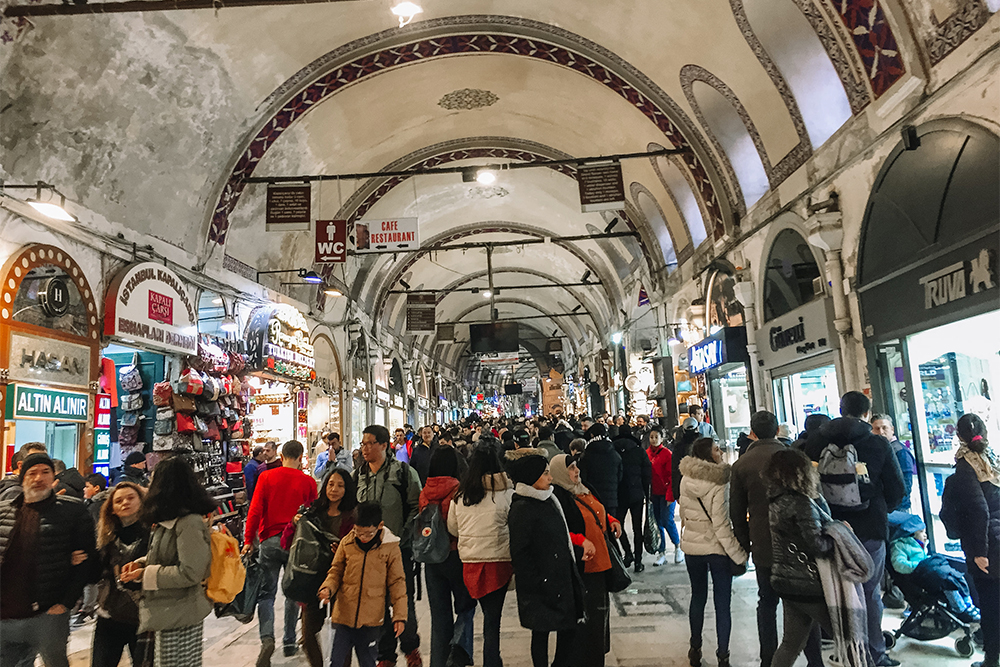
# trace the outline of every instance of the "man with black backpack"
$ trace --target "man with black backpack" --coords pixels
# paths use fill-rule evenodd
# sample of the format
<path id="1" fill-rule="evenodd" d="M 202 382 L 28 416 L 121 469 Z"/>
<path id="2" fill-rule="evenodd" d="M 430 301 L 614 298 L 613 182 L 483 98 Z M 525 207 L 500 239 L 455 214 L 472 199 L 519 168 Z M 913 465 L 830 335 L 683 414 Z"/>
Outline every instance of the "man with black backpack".
<path id="1" fill-rule="evenodd" d="M 905 493 L 902 474 L 892 447 L 886 439 L 873 433 L 869 422 L 871 402 L 862 392 L 852 391 L 842 396 L 840 408 L 842 417 L 831 421 L 822 427 L 818 438 L 806 445 L 805 452 L 818 466 L 822 493 L 830 506 L 833 519 L 847 522 L 873 559 L 874 567 L 872 576 L 863 586 L 868 615 L 868 645 L 876 667 L 894 667 L 901 664 L 887 655 L 881 625 L 883 608 L 881 585 L 885 567 L 889 509 L 898 506 Z"/>
<path id="2" fill-rule="evenodd" d="M 371 425 L 364 429 L 361 446 L 363 462 L 354 472 L 358 502 L 374 501 L 382 507 L 384 524 L 393 534 L 401 537 L 400 547 L 405 574 L 409 609 L 405 628 L 399 639 L 399 647 L 405 655 L 407 667 L 423 667 L 419 649 L 420 645 L 415 608 L 415 569 L 412 557 L 411 527 L 418 512 L 421 484 L 418 474 L 411 466 L 388 455 L 390 436 L 388 429 L 379 425 Z M 397 642 L 387 599 L 385 620 L 378 646 L 378 667 L 395 666 Z"/>

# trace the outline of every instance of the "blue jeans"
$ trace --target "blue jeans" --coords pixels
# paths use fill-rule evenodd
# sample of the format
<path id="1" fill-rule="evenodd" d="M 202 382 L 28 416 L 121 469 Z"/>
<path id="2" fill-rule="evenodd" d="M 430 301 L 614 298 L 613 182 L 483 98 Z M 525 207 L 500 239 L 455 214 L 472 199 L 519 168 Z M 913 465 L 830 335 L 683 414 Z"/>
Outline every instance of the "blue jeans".
<path id="1" fill-rule="evenodd" d="M 452 551 L 443 563 L 425 564 L 425 579 L 427 591 L 427 597 L 431 613 L 431 626 L 430 667 L 445 667 L 453 644 L 465 650 L 467 656 L 471 658 L 473 653 L 473 619 L 476 603 L 469 594 L 463 579 L 463 567 L 456 551 Z"/>
<path id="2" fill-rule="evenodd" d="M 57 615 L 41 614 L 25 619 L 9 619 L 0 621 L 0 667 L 18 667 L 22 665 L 34 665 L 34 655 L 40 655 L 46 667 L 68 667 L 67 647 L 69 634 L 70 613 L 68 611 Z"/>
<path id="3" fill-rule="evenodd" d="M 261 590 L 258 596 L 259 634 L 261 640 L 275 638 L 274 608 L 281 568 L 287 563 L 288 553 L 280 548 L 280 536 L 274 536 L 260 542 L 260 563 L 265 575 Z M 283 647 L 296 647 L 296 626 L 299 614 L 299 604 L 286 598 L 284 612 L 284 628 Z"/>
<path id="4" fill-rule="evenodd" d="M 680 538 L 678 530 L 675 521 L 675 501 L 668 502 L 664 496 L 654 496 L 652 499 L 654 516 L 661 532 L 661 540 L 665 550 L 666 541 L 668 535 L 671 542 L 675 547 L 679 544 Z"/>
<path id="5" fill-rule="evenodd" d="M 689 613 L 689 619 L 691 631 L 691 647 L 701 648 L 705 608 L 708 596 L 708 578 L 711 573 L 716 621 L 718 651 L 724 654 L 729 652 L 729 642 L 732 624 L 731 615 L 732 570 L 730 558 L 726 555 L 717 554 L 701 555 L 686 555 L 686 564 L 692 591 Z"/>

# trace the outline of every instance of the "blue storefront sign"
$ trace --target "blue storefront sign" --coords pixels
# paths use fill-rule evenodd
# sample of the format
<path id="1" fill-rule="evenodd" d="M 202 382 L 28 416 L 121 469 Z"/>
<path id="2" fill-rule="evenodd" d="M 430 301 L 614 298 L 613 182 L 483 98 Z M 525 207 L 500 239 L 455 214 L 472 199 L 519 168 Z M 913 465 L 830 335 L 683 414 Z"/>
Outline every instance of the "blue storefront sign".
<path id="1" fill-rule="evenodd" d="M 698 375 L 728 363 L 746 363 L 749 359 L 747 348 L 746 328 L 740 327 L 727 327 L 707 337 L 688 349 L 688 370 L 691 375 Z"/>

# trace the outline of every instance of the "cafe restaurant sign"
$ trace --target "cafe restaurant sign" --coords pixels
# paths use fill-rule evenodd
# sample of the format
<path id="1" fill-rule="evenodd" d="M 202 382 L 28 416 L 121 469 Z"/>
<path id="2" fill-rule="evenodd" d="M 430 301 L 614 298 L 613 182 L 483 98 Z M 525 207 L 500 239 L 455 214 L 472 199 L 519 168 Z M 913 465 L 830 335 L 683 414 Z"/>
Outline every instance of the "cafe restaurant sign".
<path id="1" fill-rule="evenodd" d="M 64 422 L 88 422 L 88 413 L 89 395 L 85 393 L 72 392 L 21 385 L 14 385 L 14 391 L 7 391 L 6 419 L 25 419 Z"/>
<path id="2" fill-rule="evenodd" d="M 129 266 L 117 274 L 110 284 L 105 300 L 105 335 L 128 339 L 170 352 L 197 355 L 197 314 L 189 296 L 187 286 L 176 274 L 161 264 L 147 262 Z"/>

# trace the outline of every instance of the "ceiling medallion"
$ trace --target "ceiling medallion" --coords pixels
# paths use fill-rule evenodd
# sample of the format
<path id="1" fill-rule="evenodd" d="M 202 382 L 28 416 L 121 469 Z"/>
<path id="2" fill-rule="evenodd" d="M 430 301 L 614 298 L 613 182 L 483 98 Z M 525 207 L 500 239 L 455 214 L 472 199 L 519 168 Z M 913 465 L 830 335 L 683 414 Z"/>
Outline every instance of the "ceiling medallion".
<path id="1" fill-rule="evenodd" d="M 445 95 L 439 100 L 438 105 L 447 110 L 467 110 L 487 107 L 493 105 L 499 100 L 498 96 L 491 92 L 486 90 L 465 88 L 451 92 Z"/>
<path id="2" fill-rule="evenodd" d="M 467 198 L 471 199 L 476 198 L 488 199 L 495 198 L 504 197 L 508 195 L 509 191 L 504 188 L 497 186 L 490 187 L 476 187 L 470 188 L 467 192 Z"/>

